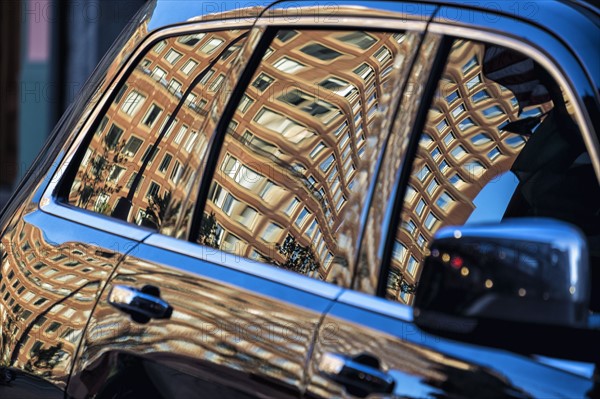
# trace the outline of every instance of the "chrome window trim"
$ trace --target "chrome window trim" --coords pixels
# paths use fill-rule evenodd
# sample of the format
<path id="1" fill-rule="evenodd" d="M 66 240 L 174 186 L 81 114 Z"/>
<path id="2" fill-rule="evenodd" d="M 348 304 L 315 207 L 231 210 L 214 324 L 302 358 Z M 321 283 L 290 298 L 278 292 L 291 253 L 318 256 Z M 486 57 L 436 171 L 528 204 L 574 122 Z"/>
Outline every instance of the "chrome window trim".
<path id="1" fill-rule="evenodd" d="M 41 210 L 46 213 L 89 227 L 113 234 L 125 238 L 140 242 L 152 234 L 152 230 L 146 229 L 136 225 L 115 219 L 83 209 L 61 204 L 56 201 L 51 201 L 42 206 L 40 205 Z"/>
<path id="2" fill-rule="evenodd" d="M 402 304 L 398 302 L 394 302 L 384 298 L 352 290 L 346 290 L 338 297 L 337 302 L 376 313 L 381 314 L 408 322 L 413 322 L 413 308 L 407 305 Z"/>
<path id="3" fill-rule="evenodd" d="M 278 268 L 273 265 L 252 260 L 240 255 L 236 255 L 213 248 L 200 245 L 189 241 L 185 241 L 158 233 L 154 233 L 145 239 L 143 244 L 170 251 L 231 269 L 268 280 L 326 298 L 334 301 L 346 289 L 342 287 L 287 270 Z"/>
<path id="4" fill-rule="evenodd" d="M 573 100 L 573 108 L 575 112 L 575 119 L 577 124 L 580 129 L 587 149 L 589 153 L 599 184 L 600 182 L 600 144 L 597 137 L 585 106 L 580 98 L 573 89 L 573 84 L 550 57 L 535 47 L 534 43 L 530 43 L 499 33 L 487 31 L 482 27 L 476 29 L 464 26 L 457 26 L 436 22 L 431 22 L 428 28 L 428 32 L 442 34 L 446 36 L 453 36 L 471 40 L 488 42 L 499 45 L 519 51 L 529 56 L 545 68 L 552 76 L 565 90 L 567 94 Z M 580 65 L 578 59 L 576 64 Z"/>
<path id="5" fill-rule="evenodd" d="M 315 27 L 324 28 L 339 27 L 340 30 L 351 28 L 359 28 L 362 30 L 376 29 L 375 30 L 389 29 L 398 30 L 409 30 L 424 33 L 427 25 L 427 21 L 414 20 L 406 19 L 411 16 L 404 16 L 404 19 L 390 17 L 386 18 L 382 17 L 362 17 L 338 15 L 338 22 L 322 22 L 315 20 L 315 16 L 303 16 L 290 21 L 282 17 L 266 16 L 259 18 L 256 22 L 255 27 L 267 28 L 270 27 L 284 27 L 289 28 L 295 25 L 302 27 Z M 364 12 L 370 10 L 365 8 L 360 10 Z"/>
<path id="6" fill-rule="evenodd" d="M 58 202 L 56 198 L 56 190 L 72 159 L 79 149 L 82 142 L 90 133 L 91 128 L 105 105 L 120 82 L 127 77 L 128 72 L 141 54 L 151 49 L 152 44 L 166 38 L 202 30 L 248 29 L 252 31 L 253 23 L 246 20 L 234 19 L 230 20 L 217 20 L 167 28 L 150 33 L 138 46 L 136 50 L 130 55 L 129 59 L 120 69 L 89 115 L 81 117 L 86 119 L 52 177 L 40 200 L 39 206 L 42 211 L 53 215 L 104 231 L 114 233 L 120 236 L 141 241 L 153 232 L 134 224 L 125 222 L 86 210 L 77 208 Z"/>

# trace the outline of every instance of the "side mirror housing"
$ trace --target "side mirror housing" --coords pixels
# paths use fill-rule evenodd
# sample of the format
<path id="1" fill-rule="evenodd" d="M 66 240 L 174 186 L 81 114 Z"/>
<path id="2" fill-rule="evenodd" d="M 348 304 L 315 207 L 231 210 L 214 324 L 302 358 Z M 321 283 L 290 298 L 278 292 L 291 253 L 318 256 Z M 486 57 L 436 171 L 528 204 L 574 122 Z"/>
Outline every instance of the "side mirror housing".
<path id="1" fill-rule="evenodd" d="M 590 293 L 589 260 L 586 239 L 578 229 L 566 223 L 549 219 L 511 219 L 498 224 L 450 227 L 439 230 L 432 243 L 430 255 L 426 258 L 415 299 L 415 322 L 425 328 L 446 329 L 458 333 L 471 331 L 483 320 L 516 322 L 574 328 L 586 328 L 588 324 Z"/>

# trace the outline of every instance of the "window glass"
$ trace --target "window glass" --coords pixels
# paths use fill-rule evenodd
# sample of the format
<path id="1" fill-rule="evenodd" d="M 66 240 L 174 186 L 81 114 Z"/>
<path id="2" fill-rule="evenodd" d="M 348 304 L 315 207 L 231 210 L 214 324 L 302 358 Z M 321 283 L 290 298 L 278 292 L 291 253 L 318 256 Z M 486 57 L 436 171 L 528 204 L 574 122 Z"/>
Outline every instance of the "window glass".
<path id="1" fill-rule="evenodd" d="M 222 52 L 231 48 L 238 52 L 245 39 L 245 31 L 240 30 L 186 35 L 163 40 L 146 53 L 140 66 L 136 67 L 122 84 L 118 95 L 105 113 L 99 117 L 95 135 L 91 139 L 66 194 L 67 203 L 92 211 L 115 217 L 141 225 L 158 228 L 169 218 L 176 218 L 180 206 L 187 194 L 186 188 L 178 186 L 182 178 L 198 168 L 204 157 L 208 140 L 207 132 L 198 131 L 208 115 L 201 105 L 209 104 L 222 84 L 231 63 L 223 59 Z M 232 246 L 236 245 L 235 236 L 226 236 L 223 241 Z M 244 215 L 247 221 L 252 218 L 248 210 Z M 250 171 L 243 170 L 247 176 L 252 176 Z"/>
<path id="2" fill-rule="evenodd" d="M 546 71 L 531 59 L 512 50 L 476 42 L 463 41 L 461 46 L 453 46 L 426 121 L 409 180 L 410 188 L 405 196 L 387 281 L 387 298 L 408 304 L 413 303 L 424 258 L 429 254 L 428 247 L 438 229 L 444 226 L 489 222 L 496 223 L 508 218 L 541 216 L 559 219 L 575 224 L 590 237 L 592 261 L 597 263 L 599 249 L 592 244 L 599 241 L 600 229 L 599 211 L 600 190 L 578 128 L 572 118 L 571 102 Z M 397 250 L 400 245 L 408 255 Z M 446 132 L 449 128 L 452 132 L 452 139 Z"/>
<path id="3" fill-rule="evenodd" d="M 395 58 L 406 53 L 407 44 L 398 43 L 391 33 L 352 31 L 279 31 L 271 44 L 269 57 L 265 57 L 251 78 L 250 83 L 232 119 L 237 122 L 225 137 L 210 192 L 225 191 L 239 202 L 226 212 L 221 204 L 222 196 L 211 195 L 207 201 L 198 238 L 198 243 L 271 264 L 319 279 L 330 280 L 331 264 L 344 263 L 347 242 L 342 244 L 341 230 L 348 215 L 348 203 L 357 196 L 366 196 L 366 190 L 352 189 L 363 161 L 361 157 L 371 136 L 378 134 L 367 125 L 361 125 L 362 115 L 369 115 L 382 96 L 383 86 L 394 74 L 383 77 L 381 71 L 394 63 Z M 218 244 L 215 238 L 216 225 L 238 238 L 233 245 Z M 253 209 L 251 226 L 245 223 L 246 217 L 240 213 L 249 206 Z M 390 53 L 390 57 L 376 57 L 383 47 Z M 248 98 L 256 99 L 255 103 L 248 105 Z"/>

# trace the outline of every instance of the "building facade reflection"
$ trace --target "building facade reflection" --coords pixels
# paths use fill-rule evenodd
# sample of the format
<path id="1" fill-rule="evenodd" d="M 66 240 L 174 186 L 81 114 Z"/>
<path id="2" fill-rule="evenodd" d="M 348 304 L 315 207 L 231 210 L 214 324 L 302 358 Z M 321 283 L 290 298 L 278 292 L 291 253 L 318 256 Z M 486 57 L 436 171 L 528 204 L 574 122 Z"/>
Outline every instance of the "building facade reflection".
<path id="1" fill-rule="evenodd" d="M 401 223 L 396 235 L 387 286 L 387 297 L 411 305 L 417 288 L 424 257 L 428 255 L 428 248 L 436 231 L 446 225 L 464 225 L 476 209 L 475 199 L 486 185 L 494 183 L 508 172 L 527 140 L 526 136 L 513 133 L 502 129 L 507 123 L 535 116 L 541 116 L 553 108 L 552 101 L 526 107 L 519 116 L 519 103 L 513 92 L 485 76 L 483 70 L 484 44 L 459 40 L 454 43 L 435 97 L 430 108 L 414 162 L 404 202 Z"/>
<path id="2" fill-rule="evenodd" d="M 4 277 L 0 286 L 0 294 L 3 311 L 1 315 L 5 333 L 2 338 L 3 363 L 55 381 L 57 385 L 65 386 L 77 347 L 99 293 L 119 258 L 118 253 L 76 241 L 53 244 L 47 240 L 40 229 L 33 225 L 24 223 L 6 233 L 0 247 L 2 255 L 1 270 Z"/>
<path id="3" fill-rule="evenodd" d="M 146 54 L 117 92 L 110 107 L 100 121 L 84 155 L 69 193 L 68 203 L 96 212 L 119 217 L 140 225 L 159 227 L 166 222 L 167 208 L 172 207 L 171 218 L 177 218 L 177 210 L 186 196 L 185 178 L 198 168 L 203 160 L 209 138 L 206 133 L 199 130 L 207 116 L 210 104 L 223 83 L 232 61 L 244 43 L 246 30 L 226 30 L 213 33 L 198 33 L 161 40 Z M 128 201 L 127 213 L 119 212 L 117 205 L 121 199 Z"/>
<path id="4" fill-rule="evenodd" d="M 375 124 L 381 98 L 393 74 L 394 62 L 399 63 L 410 50 L 406 34 L 398 33 L 351 31 L 281 30 L 276 35 L 253 76 L 234 115 L 218 161 L 218 165 L 210 190 L 198 242 L 246 257 L 275 264 L 281 267 L 331 282 L 333 277 L 328 278 L 332 263 L 346 263 L 348 255 L 343 248 L 341 231 L 348 218 L 346 207 L 353 196 L 362 197 L 366 191 L 357 188 L 357 175 L 365 163 L 371 163 L 375 159 L 365 159 L 368 139 L 378 137 L 380 125 Z"/>
<path id="5" fill-rule="evenodd" d="M 161 297 L 176 309 L 170 320 L 156 320 L 147 324 L 136 323 L 108 304 L 106 291 L 95 308 L 82 342 L 80 359 L 73 371 L 74 386 L 86 387 L 86 392 L 79 394 L 85 397 L 99 395 L 105 387 L 97 381 L 107 381 L 111 370 L 120 369 L 117 354 L 132 355 L 142 360 L 145 368 L 151 362 L 159 372 L 154 383 L 167 393 L 166 397 L 177 397 L 171 392 L 180 392 L 178 385 L 191 385 L 192 389 L 209 389 L 214 385 L 224 390 L 218 394 L 228 398 L 229 390 L 222 387 L 244 385 L 260 389 L 256 382 L 257 376 L 283 382 L 299 390 L 303 384 L 304 367 L 313 336 L 313 326 L 319 322 L 320 313 L 308 309 L 295 307 L 242 288 L 206 279 L 185 271 L 165 270 L 163 265 L 128 256 L 121 264 L 111 284 L 121 284 L 161 286 Z M 228 380 L 224 384 L 219 379 Z"/>
<path id="6" fill-rule="evenodd" d="M 374 124 L 384 90 L 391 80 L 394 64 L 411 52 L 404 33 L 351 31 L 279 30 L 255 72 L 231 120 L 208 196 L 196 242 L 241 256 L 273 264 L 320 279 L 336 282 L 331 264 L 347 264 L 351 255 L 339 245 L 348 216 L 344 210 L 351 199 L 365 195 L 363 189 L 356 190 L 357 175 L 367 162 L 367 140 L 380 134 Z M 230 64 L 243 45 L 245 31 L 235 30 L 186 35 L 160 41 L 146 54 L 119 91 L 99 124 L 78 170 L 69 195 L 69 203 L 89 210 L 123 218 L 117 211 L 123 198 L 130 204 L 125 215 L 130 222 L 151 227 L 175 226 L 183 202 L 194 203 L 197 192 L 187 198 L 195 174 L 204 160 L 210 138 L 201 128 L 214 98 L 225 81 Z M 527 108 L 519 115 L 519 102 L 510 90 L 485 77 L 481 66 L 485 45 L 458 40 L 454 45 L 424 128 L 405 199 L 401 228 L 397 231 L 386 295 L 410 305 L 418 282 L 422 261 L 435 232 L 443 225 L 464 225 L 475 209 L 474 200 L 486 184 L 508 172 L 527 138 L 501 129 L 509 122 L 546 113 L 553 107 L 551 101 Z"/>

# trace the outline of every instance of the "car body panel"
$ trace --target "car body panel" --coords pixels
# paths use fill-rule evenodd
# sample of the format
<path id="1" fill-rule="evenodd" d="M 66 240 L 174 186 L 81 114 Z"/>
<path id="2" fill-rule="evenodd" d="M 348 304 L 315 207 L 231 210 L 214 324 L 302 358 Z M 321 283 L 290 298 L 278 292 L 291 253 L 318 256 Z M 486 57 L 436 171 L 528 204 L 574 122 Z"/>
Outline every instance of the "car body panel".
<path id="1" fill-rule="evenodd" d="M 399 397 L 433 398 L 440 397 L 465 398 L 475 397 L 498 398 L 526 398 L 530 397 L 549 398 L 566 398 L 585 397 L 593 388 L 592 380 L 541 364 L 535 359 L 499 350 L 476 346 L 440 338 L 422 331 L 411 322 L 411 318 L 405 319 L 401 314 L 410 312 L 406 305 L 394 304 L 382 299 L 376 299 L 368 306 L 356 304 L 362 294 L 353 294 L 356 298 L 346 298 L 342 295 L 324 320 L 309 372 L 312 381 L 307 393 L 316 397 L 334 397 L 345 396 L 343 388 L 324 377 L 319 368 L 324 353 L 343 353 L 350 357 L 367 353 L 379 359 L 383 371 L 395 379 L 396 384 L 393 393 Z"/>
<path id="2" fill-rule="evenodd" d="M 224 264 L 236 263 L 236 257 L 210 248 L 205 249 L 207 255 L 189 256 L 143 244 L 135 254 L 125 259 L 110 283 L 139 288 L 147 284 L 159 287 L 161 298 L 174 307 L 170 320 L 152 320 L 146 325 L 132 322 L 127 315 L 108 305 L 106 293 L 101 297 L 90 321 L 90 326 L 85 335 L 68 394 L 73 397 L 95 396 L 108 378 L 108 370 L 119 373 L 117 357 L 121 353 L 129 353 L 155 366 L 151 374 L 168 375 L 172 377 L 157 382 L 157 389 L 166 397 L 177 395 L 196 396 L 206 392 L 217 392 L 224 396 L 246 395 L 257 396 L 297 397 L 305 387 L 304 369 L 310 355 L 315 333 L 323 312 L 330 306 L 332 299 L 303 290 L 302 280 L 309 285 L 315 282 L 306 277 L 299 277 L 294 288 L 202 259 L 221 256 Z M 189 387 L 181 387 L 181 381 L 188 381 Z M 250 267 L 255 262 L 240 260 Z"/>
<path id="3" fill-rule="evenodd" d="M 6 232 L 2 239 L 3 256 L 2 267 L 4 278 L 2 286 L 2 364 L 16 370 L 40 377 L 62 390 L 66 387 L 76 351 L 96 301 L 123 254 L 137 246 L 136 242 L 80 225 L 34 210 L 12 225 Z M 1 386 L 3 397 L 14 397 L 9 387 Z"/>

